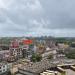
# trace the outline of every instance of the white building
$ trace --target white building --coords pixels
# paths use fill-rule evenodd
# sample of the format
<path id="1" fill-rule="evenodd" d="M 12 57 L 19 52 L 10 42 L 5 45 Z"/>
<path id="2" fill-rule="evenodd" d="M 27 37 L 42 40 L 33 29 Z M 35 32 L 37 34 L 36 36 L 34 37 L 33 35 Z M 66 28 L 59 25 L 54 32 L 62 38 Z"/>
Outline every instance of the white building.
<path id="1" fill-rule="evenodd" d="M 47 71 L 39 74 L 42 75 L 57 75 L 57 72 L 52 71 L 48 70 L 45 70 Z"/>
<path id="2" fill-rule="evenodd" d="M 9 65 L 7 63 L 1 62 L 0 65 L 0 75 L 1 75 L 9 71 Z"/>
<path id="3" fill-rule="evenodd" d="M 42 57 L 48 57 L 49 55 L 53 55 L 53 59 L 56 59 L 56 55 L 57 53 L 56 49 L 52 49 L 48 47 L 47 46 L 46 50 L 42 55 Z"/>
<path id="4" fill-rule="evenodd" d="M 22 49 L 20 48 L 12 48 L 10 49 L 11 53 L 10 51 L 11 55 L 12 55 L 16 57 L 21 58 L 22 56 Z"/>

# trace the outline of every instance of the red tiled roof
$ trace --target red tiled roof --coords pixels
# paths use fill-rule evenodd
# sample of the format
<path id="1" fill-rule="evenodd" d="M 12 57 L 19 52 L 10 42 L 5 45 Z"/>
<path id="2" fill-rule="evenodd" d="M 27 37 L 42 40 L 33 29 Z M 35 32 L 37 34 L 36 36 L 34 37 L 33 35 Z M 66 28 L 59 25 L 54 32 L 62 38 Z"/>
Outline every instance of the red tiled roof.
<path id="1" fill-rule="evenodd" d="M 28 44 L 32 44 L 32 40 L 23 40 L 23 44 L 30 45 Z"/>

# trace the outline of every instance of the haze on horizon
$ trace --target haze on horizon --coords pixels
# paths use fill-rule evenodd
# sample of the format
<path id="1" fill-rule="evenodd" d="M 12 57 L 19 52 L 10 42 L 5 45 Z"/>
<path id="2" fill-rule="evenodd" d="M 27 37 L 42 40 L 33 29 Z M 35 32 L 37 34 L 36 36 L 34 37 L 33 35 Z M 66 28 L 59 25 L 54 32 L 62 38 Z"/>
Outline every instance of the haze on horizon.
<path id="1" fill-rule="evenodd" d="M 61 36 L 66 37 L 75 37 L 75 0 L 0 0 L 0 36 L 38 36 L 47 35 L 54 36 L 59 37 L 57 36 L 63 37 Z"/>

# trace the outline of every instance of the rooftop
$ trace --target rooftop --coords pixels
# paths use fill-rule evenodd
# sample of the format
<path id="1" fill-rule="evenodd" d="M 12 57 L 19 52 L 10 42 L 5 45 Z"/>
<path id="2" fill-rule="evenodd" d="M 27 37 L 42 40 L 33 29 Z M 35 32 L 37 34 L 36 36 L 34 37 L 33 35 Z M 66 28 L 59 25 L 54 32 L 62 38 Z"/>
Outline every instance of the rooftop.
<path id="1" fill-rule="evenodd" d="M 6 65 L 8 63 L 4 61 L 2 62 L 0 62 L 0 66 Z"/>
<path id="2" fill-rule="evenodd" d="M 68 64 L 74 64 L 75 62 L 75 60 L 71 59 L 72 60 L 67 59 L 63 59 L 59 60 L 61 59 L 53 60 L 49 61 L 48 59 L 43 59 L 45 60 L 41 60 L 40 62 L 38 62 L 30 64 L 24 66 L 24 64 L 22 68 L 19 68 L 19 69 L 31 72 L 36 73 L 40 73 L 50 68 L 51 67 L 56 67 L 57 65 Z"/>

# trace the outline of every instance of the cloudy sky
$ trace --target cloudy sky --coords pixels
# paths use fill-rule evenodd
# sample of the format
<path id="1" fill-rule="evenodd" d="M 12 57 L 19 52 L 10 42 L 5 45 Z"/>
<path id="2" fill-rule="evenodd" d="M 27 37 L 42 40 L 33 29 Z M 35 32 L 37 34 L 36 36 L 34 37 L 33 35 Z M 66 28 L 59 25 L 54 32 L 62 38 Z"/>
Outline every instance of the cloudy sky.
<path id="1" fill-rule="evenodd" d="M 75 36 L 75 0 L 0 0 L 0 36 L 38 36 L 43 35 L 60 36 L 64 36 L 64 37 L 68 36 L 72 37 L 70 36 Z"/>

